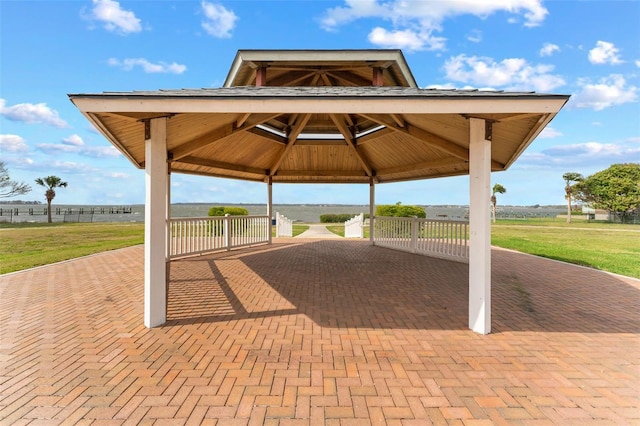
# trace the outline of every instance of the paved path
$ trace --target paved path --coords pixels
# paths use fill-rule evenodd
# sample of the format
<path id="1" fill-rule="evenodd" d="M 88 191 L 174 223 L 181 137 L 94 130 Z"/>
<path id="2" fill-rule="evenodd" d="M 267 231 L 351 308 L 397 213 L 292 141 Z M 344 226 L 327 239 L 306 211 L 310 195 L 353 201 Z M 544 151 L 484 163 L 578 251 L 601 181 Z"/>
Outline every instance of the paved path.
<path id="1" fill-rule="evenodd" d="M 329 231 L 324 224 L 310 224 L 309 229 L 298 235 L 296 238 L 302 238 L 325 239 L 343 239 L 343 237 L 337 235 Z"/>
<path id="2" fill-rule="evenodd" d="M 370 246 L 369 241 L 276 239 L 273 244 L 184 259 L 171 263 L 168 311 L 170 321 L 162 327 L 147 329 L 143 324 L 143 246 L 136 246 L 0 277 L 0 425 L 101 424 L 312 426 L 409 425 L 640 425 L 640 281 L 508 251 L 493 249 L 493 333 L 484 337 L 467 330 L 468 265 Z"/>

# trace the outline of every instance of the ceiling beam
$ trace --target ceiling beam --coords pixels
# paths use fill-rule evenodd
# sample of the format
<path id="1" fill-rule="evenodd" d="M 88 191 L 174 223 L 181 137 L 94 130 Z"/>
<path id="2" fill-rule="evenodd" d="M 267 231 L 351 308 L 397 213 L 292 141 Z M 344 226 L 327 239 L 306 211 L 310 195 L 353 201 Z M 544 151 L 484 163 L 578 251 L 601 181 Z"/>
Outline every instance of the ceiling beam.
<path id="1" fill-rule="evenodd" d="M 385 175 L 420 170 L 427 170 L 456 165 L 465 165 L 468 163 L 456 157 L 446 157 L 441 159 L 422 162 L 401 166 L 378 170 L 378 175 L 384 177 Z"/>
<path id="2" fill-rule="evenodd" d="M 169 158 L 175 161 L 191 154 L 215 142 L 239 132 L 248 130 L 281 114 L 253 114 L 246 119 L 241 127 L 237 127 L 235 123 L 226 124 L 215 129 L 207 133 L 178 146 L 169 152 Z"/>
<path id="3" fill-rule="evenodd" d="M 290 151 L 296 142 L 297 138 L 304 129 L 304 128 L 311 117 L 311 114 L 306 114 L 304 115 L 300 115 L 291 129 L 287 136 L 287 145 L 283 151 L 274 163 L 271 168 L 269 172 L 269 176 L 274 176 L 278 170 L 282 162 L 285 157 Z"/>
<path id="4" fill-rule="evenodd" d="M 260 128 L 255 127 L 250 129 L 246 130 L 248 132 L 256 135 L 268 140 L 281 144 L 285 145 L 286 143 L 286 139 L 276 134 L 267 131 Z"/>
<path id="5" fill-rule="evenodd" d="M 281 170 L 277 172 L 276 176 L 285 177 L 297 177 L 314 176 L 312 177 L 321 176 L 327 176 L 333 177 L 342 176 L 351 177 L 355 176 L 360 177 L 365 177 L 366 175 L 363 171 L 353 170 L 355 171 L 335 170 L 307 170 L 301 171 L 285 170 Z"/>
<path id="6" fill-rule="evenodd" d="M 285 85 L 289 86 L 293 86 L 315 75 L 315 71 L 310 72 L 305 72 L 301 73 L 296 77 L 292 78 L 292 76 L 286 73 L 280 76 L 275 77 L 269 81 L 269 85 L 274 87 L 285 86 Z"/>
<path id="7" fill-rule="evenodd" d="M 376 176 L 368 162 L 364 157 L 358 150 L 355 144 L 354 137 L 346 122 L 342 117 L 335 114 L 330 114 L 329 116 L 345 139 L 345 140 L 360 163 L 366 173 L 370 178 Z"/>
<path id="8" fill-rule="evenodd" d="M 403 127 L 398 126 L 395 121 L 384 115 L 370 114 L 362 115 L 362 116 L 396 131 L 406 134 L 431 146 L 465 161 L 469 161 L 469 151 L 468 149 L 458 145 L 451 141 L 420 128 L 412 125 L 406 122 Z"/>
<path id="9" fill-rule="evenodd" d="M 347 141 L 340 139 L 299 139 L 295 142 L 297 146 L 347 146 Z"/>
<path id="10" fill-rule="evenodd" d="M 367 134 L 363 136 L 356 138 L 356 142 L 357 146 L 360 146 L 379 138 L 396 132 L 396 131 L 385 127 Z"/>
<path id="11" fill-rule="evenodd" d="M 188 156 L 182 158 L 179 163 L 220 169 L 254 174 L 265 176 L 269 174 L 267 170 L 235 164 L 200 158 L 193 156 Z"/>
<path id="12" fill-rule="evenodd" d="M 370 85 L 370 81 L 366 79 L 355 74 L 343 71 L 327 71 L 327 73 L 339 81 L 345 81 L 351 85 L 359 87 L 366 86 Z"/>
<path id="13" fill-rule="evenodd" d="M 175 161 L 180 159 L 220 139 L 227 137 L 234 133 L 234 126 L 232 123 L 228 123 L 204 134 L 183 144 L 178 146 L 169 152 L 169 158 Z"/>

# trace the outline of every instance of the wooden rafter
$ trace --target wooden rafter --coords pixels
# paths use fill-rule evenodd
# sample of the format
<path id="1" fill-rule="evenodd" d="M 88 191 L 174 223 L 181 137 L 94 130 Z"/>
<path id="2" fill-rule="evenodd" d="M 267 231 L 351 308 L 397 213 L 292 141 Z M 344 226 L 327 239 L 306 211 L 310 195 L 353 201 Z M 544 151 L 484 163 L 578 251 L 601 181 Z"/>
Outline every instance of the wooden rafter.
<path id="1" fill-rule="evenodd" d="M 406 134 L 426 143 L 431 146 L 465 161 L 469 161 L 469 150 L 458 145 L 453 142 L 418 127 L 405 123 L 404 127 L 398 126 L 395 121 L 383 115 L 375 115 L 364 115 L 363 116 L 388 128 Z"/>
<path id="2" fill-rule="evenodd" d="M 175 161 L 180 159 L 220 139 L 227 137 L 234 133 L 234 127 L 232 123 L 230 123 L 219 127 L 185 143 L 173 149 L 169 154 L 169 158 Z"/>
<path id="3" fill-rule="evenodd" d="M 290 151 L 296 142 L 297 138 L 303 130 L 307 123 L 311 117 L 311 114 L 307 114 L 298 116 L 298 118 L 293 126 L 287 136 L 287 145 L 283 151 L 274 163 L 271 168 L 269 172 L 269 176 L 274 176 L 278 170 L 282 162 L 285 157 Z"/>
<path id="4" fill-rule="evenodd" d="M 366 173 L 368 177 L 373 177 L 375 174 L 372 169 L 368 162 L 364 157 L 358 150 L 355 144 L 354 137 L 347 124 L 344 118 L 335 114 L 330 114 L 331 119 L 345 139 L 347 144 L 355 155 L 358 160 Z"/>
<path id="5" fill-rule="evenodd" d="M 226 124 L 188 142 L 184 143 L 170 151 L 169 156 L 173 161 L 178 160 L 195 152 L 217 141 L 242 131 L 246 131 L 281 114 L 253 114 L 246 119 L 240 128 L 234 124 Z"/>
<path id="6" fill-rule="evenodd" d="M 370 84 L 368 80 L 355 74 L 343 71 L 327 71 L 327 74 L 339 81 L 343 81 L 349 83 L 348 85 L 357 86 L 366 86 Z"/>
<path id="7" fill-rule="evenodd" d="M 297 177 L 314 176 L 312 177 L 323 176 L 331 177 L 340 176 L 346 176 L 350 177 L 354 176 L 359 177 L 365 177 L 365 172 L 356 170 L 352 171 L 338 170 L 297 170 L 295 171 L 289 170 L 278 171 L 277 176 L 284 177 Z"/>
<path id="8" fill-rule="evenodd" d="M 269 83 L 272 86 L 294 86 L 303 81 L 315 75 L 315 72 L 304 72 L 300 76 L 292 78 L 290 75 L 286 74 L 273 78 Z"/>
<path id="9" fill-rule="evenodd" d="M 336 139 L 298 139 L 296 143 L 297 146 L 346 146 L 347 144 L 346 140 Z"/>
<path id="10" fill-rule="evenodd" d="M 181 163 L 214 168 L 233 171 L 240 172 L 248 173 L 265 176 L 268 174 L 267 170 L 235 164 L 200 158 L 193 156 L 188 156 L 182 158 L 180 162 Z"/>
<path id="11" fill-rule="evenodd" d="M 422 162 L 379 170 L 378 173 L 381 175 L 385 175 L 405 172 L 409 172 L 417 170 L 425 170 L 436 169 L 442 167 L 446 167 L 456 165 L 464 165 L 467 163 L 456 157 L 446 157 L 441 159 Z"/>
<path id="12" fill-rule="evenodd" d="M 356 145 L 361 146 L 369 142 L 379 138 L 396 132 L 396 131 L 385 127 L 367 134 L 356 139 Z"/>

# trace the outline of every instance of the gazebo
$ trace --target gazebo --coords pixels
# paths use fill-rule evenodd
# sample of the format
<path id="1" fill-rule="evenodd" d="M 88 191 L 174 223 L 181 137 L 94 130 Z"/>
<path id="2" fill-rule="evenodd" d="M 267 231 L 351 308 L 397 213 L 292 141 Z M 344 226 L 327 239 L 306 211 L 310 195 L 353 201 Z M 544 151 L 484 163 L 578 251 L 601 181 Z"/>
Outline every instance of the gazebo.
<path id="1" fill-rule="evenodd" d="M 370 185 L 370 209 L 372 231 L 376 184 L 460 175 L 470 175 L 469 220 L 469 328 L 484 335 L 491 330 L 490 192 L 491 171 L 507 170 L 567 102 L 569 96 L 526 92 L 424 89 L 419 88 L 400 50 L 242 50 L 237 53 L 223 87 L 217 88 L 71 94 L 70 99 L 95 127 L 137 167 L 146 171 L 145 238 L 145 326 L 154 327 L 166 322 L 167 275 L 166 271 L 171 172 L 265 182 L 267 190 L 267 216 L 272 217 L 272 185 L 279 182 L 300 183 L 361 183 Z"/>

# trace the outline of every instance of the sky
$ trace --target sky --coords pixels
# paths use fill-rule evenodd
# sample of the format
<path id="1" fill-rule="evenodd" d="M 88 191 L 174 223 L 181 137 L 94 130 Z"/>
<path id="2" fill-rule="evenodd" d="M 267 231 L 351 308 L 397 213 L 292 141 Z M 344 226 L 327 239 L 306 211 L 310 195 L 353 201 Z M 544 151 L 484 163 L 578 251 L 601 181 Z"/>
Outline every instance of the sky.
<path id="1" fill-rule="evenodd" d="M 251 1 L 197 1 L 181 0 L 133 1 L 93 0 L 55 1 L 1 0 L 0 5 L 0 161 L 4 161 L 12 180 L 30 183 L 33 192 L 6 200 L 45 201 L 43 188 L 34 184 L 35 178 L 56 175 L 69 185 L 58 190 L 54 204 L 125 205 L 145 203 L 144 175 L 97 132 L 68 99 L 68 94 L 120 91 L 221 87 L 238 49 L 402 49 L 419 87 L 496 89 L 572 95 L 570 101 L 508 171 L 492 173 L 492 183 L 501 183 L 508 191 L 498 196 L 500 205 L 564 205 L 563 174 L 570 171 L 590 175 L 617 163 L 640 162 L 640 1 L 444 0 Z M 172 174 L 172 203 L 266 203 L 267 189 L 264 183 Z M 469 204 L 468 176 L 376 185 L 376 204 L 396 203 L 428 205 Z M 369 185 L 274 184 L 273 201 L 277 204 L 369 204 Z"/>

